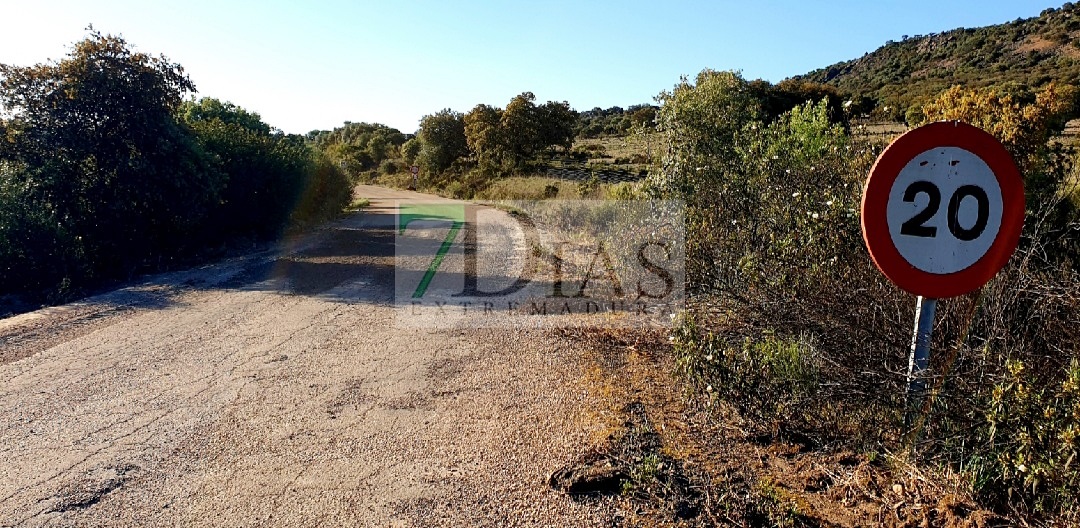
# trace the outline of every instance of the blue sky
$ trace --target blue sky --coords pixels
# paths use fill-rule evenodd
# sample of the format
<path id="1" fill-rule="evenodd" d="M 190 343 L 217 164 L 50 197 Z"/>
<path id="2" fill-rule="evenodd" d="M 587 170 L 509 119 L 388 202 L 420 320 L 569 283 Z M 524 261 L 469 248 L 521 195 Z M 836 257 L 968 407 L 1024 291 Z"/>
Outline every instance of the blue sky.
<path id="1" fill-rule="evenodd" d="M 63 57 L 71 43 L 84 37 L 88 23 L 105 33 L 121 34 L 141 51 L 165 55 L 184 66 L 202 95 L 227 100 L 261 114 L 268 123 L 292 134 L 332 128 L 346 121 L 380 122 L 412 133 L 423 115 L 447 108 L 465 112 L 480 102 L 503 107 L 514 95 L 531 90 L 539 101 L 565 100 L 578 110 L 652 102 L 653 96 L 705 68 L 742 70 L 745 77 L 776 81 L 872 51 L 888 40 L 962 27 L 974 27 L 1035 16 L 1046 7 L 1061 7 L 1052 1 L 846 0 L 824 3 L 791 0 L 731 1 L 510 2 L 478 1 L 279 1 L 243 2 L 194 0 L 156 3 L 145 0 L 61 1 L 0 0 L 0 63 L 27 65 Z"/>

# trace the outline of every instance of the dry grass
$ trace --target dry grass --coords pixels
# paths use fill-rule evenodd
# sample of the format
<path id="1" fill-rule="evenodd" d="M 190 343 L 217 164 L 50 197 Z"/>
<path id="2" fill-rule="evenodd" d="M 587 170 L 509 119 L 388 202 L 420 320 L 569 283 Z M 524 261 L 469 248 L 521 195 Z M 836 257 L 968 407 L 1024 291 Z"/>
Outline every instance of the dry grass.
<path id="1" fill-rule="evenodd" d="M 593 329 L 567 332 L 583 345 L 585 365 L 583 386 L 589 387 L 590 400 L 597 402 L 586 421 L 600 426 L 590 438 L 590 445 L 619 452 L 612 439 L 621 439 L 634 422 L 627 409 L 640 408 L 660 445 L 636 454 L 644 460 L 652 457 L 663 461 L 663 473 L 655 480 L 634 481 L 635 487 L 618 498 L 629 526 L 859 526 L 878 525 L 981 526 L 996 518 L 992 513 L 981 509 L 964 493 L 956 475 L 927 474 L 901 460 L 846 450 L 833 451 L 807 446 L 776 435 L 754 435 L 746 418 L 719 398 L 704 408 L 686 401 L 682 381 L 670 375 L 674 368 L 669 345 L 662 332 Z M 679 478 L 685 483 L 681 494 L 669 484 Z M 680 515 L 680 504 L 693 508 L 693 513 Z"/>
<path id="2" fill-rule="evenodd" d="M 484 189 L 477 193 L 476 198 L 484 200 L 519 200 L 562 199 L 576 199 L 580 197 L 575 182 L 540 176 L 516 176 L 495 180 Z"/>
<path id="3" fill-rule="evenodd" d="M 632 134 L 625 136 L 612 136 L 599 138 L 579 139 L 574 142 L 574 150 L 589 152 L 591 163 L 609 166 L 613 169 L 622 170 L 635 173 L 648 168 L 650 163 L 658 159 L 663 145 L 663 137 L 661 133 L 655 132 L 644 134 Z"/>
<path id="4" fill-rule="evenodd" d="M 888 143 L 900 135 L 911 129 L 905 124 L 890 122 L 856 121 L 851 123 L 851 128 L 852 136 L 856 138 L 874 142 Z"/>
<path id="5" fill-rule="evenodd" d="M 852 134 L 857 138 L 863 138 L 888 142 L 911 129 L 905 124 L 890 122 L 854 121 L 851 125 Z M 1053 140 L 1065 144 L 1075 144 L 1080 137 L 1080 119 L 1073 119 L 1066 123 L 1064 131 Z"/>
<path id="6" fill-rule="evenodd" d="M 1073 119 L 1066 123 L 1064 131 L 1055 139 L 1060 142 L 1066 144 L 1075 144 L 1078 138 L 1080 138 L 1080 119 Z"/>

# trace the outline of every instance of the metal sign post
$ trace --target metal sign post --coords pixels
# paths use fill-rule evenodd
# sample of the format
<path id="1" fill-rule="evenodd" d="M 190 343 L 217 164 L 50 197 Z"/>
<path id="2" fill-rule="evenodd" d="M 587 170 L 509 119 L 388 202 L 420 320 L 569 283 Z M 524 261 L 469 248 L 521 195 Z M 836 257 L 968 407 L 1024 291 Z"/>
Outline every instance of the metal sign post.
<path id="1" fill-rule="evenodd" d="M 906 423 L 915 435 L 924 417 L 920 416 L 926 394 L 931 336 L 937 299 L 959 296 L 980 288 L 1004 266 L 1017 247 L 1025 211 L 1023 183 L 1016 165 L 1006 149 L 989 133 L 965 123 L 953 121 L 933 123 L 913 130 L 899 137 L 886 148 L 874 164 L 864 190 L 861 213 L 863 236 L 873 261 L 886 277 L 901 288 L 917 296 L 917 315 L 909 360 Z"/>
<path id="2" fill-rule="evenodd" d="M 909 411 L 918 411 L 925 397 L 926 384 L 926 376 L 929 364 L 930 343 L 936 309 L 937 299 L 919 296 L 917 300 L 915 325 L 913 335 L 908 370 L 908 386 L 906 400 Z"/>

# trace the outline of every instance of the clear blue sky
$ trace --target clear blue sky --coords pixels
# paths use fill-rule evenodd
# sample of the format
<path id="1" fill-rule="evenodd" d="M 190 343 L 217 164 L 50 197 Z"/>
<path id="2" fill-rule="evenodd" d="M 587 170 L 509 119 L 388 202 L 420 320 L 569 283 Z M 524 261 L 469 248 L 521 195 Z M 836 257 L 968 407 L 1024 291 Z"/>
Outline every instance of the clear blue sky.
<path id="1" fill-rule="evenodd" d="M 845 0 L 817 3 L 803 0 L 723 1 L 560 1 L 528 2 L 393 0 L 373 1 L 211 1 L 155 2 L 144 0 L 56 1 L 0 0 L 0 59 L 2 63 L 26 65 L 63 57 L 71 43 L 85 37 L 88 23 L 105 33 L 121 34 L 141 51 L 165 55 L 184 66 L 202 95 L 227 100 L 261 114 L 268 123 L 290 133 L 333 128 L 347 120 L 383 123 L 411 133 L 423 115 L 447 108 L 465 112 L 480 102 L 502 107 L 516 94 L 532 90 L 539 101 L 565 100 L 578 110 L 652 102 L 653 96 L 705 68 L 742 70 L 745 77 L 776 81 L 872 51 L 888 40 L 962 27 L 974 27 L 1034 16 L 1047 7 L 1061 7 L 1052 0 Z"/>

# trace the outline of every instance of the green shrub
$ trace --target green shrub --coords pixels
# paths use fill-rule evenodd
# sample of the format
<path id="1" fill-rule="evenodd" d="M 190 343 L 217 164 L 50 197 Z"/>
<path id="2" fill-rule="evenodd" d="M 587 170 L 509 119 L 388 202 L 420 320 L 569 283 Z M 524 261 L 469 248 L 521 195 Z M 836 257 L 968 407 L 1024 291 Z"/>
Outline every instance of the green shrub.
<path id="1" fill-rule="evenodd" d="M 813 340 L 807 336 L 782 337 L 769 333 L 736 341 L 731 337 L 703 332 L 691 316 L 684 316 L 672 332 L 676 372 L 696 389 L 704 392 L 711 397 L 719 397 L 736 404 L 742 413 L 758 418 L 786 420 L 795 423 L 801 414 L 813 414 L 816 410 L 812 403 L 818 391 L 820 378 L 820 359 Z"/>
<path id="2" fill-rule="evenodd" d="M 645 198 L 640 189 L 640 185 L 635 183 L 622 182 L 605 187 L 604 192 L 606 199 L 615 200 L 635 200 Z"/>
<path id="3" fill-rule="evenodd" d="M 18 269 L 3 279 L 4 293 L 49 288 L 62 283 L 65 291 L 74 291 L 105 278 L 125 278 L 146 267 L 197 249 L 202 241 L 199 235 L 207 214 L 220 199 L 222 176 L 211 168 L 205 152 L 175 115 L 185 94 L 194 89 L 181 67 L 162 58 L 134 52 L 123 38 L 93 32 L 75 45 L 67 58 L 27 68 L 0 64 L 0 166 L 0 189 L 4 190 L 2 227 L 9 247 L 0 249 L 5 259 L 0 266 Z"/>
<path id="4" fill-rule="evenodd" d="M 907 452 L 904 390 L 914 299 L 887 283 L 875 269 L 864 248 L 858 214 L 862 183 L 881 148 L 851 138 L 843 128 L 830 123 L 824 103 L 799 106 L 770 122 L 762 122 L 738 75 L 703 72 L 696 85 L 685 82 L 663 96 L 658 125 L 668 144 L 662 166 L 652 172 L 642 189 L 651 196 L 684 198 L 687 205 L 687 272 L 690 312 L 672 332 L 676 368 L 697 401 L 726 400 L 759 428 L 795 427 L 827 445 L 863 450 Z M 1080 218 L 1074 206 L 1078 179 L 1071 150 L 1045 141 L 1061 109 L 1061 99 L 1051 88 L 1028 102 L 954 89 L 936 100 L 927 117 L 976 117 L 1018 156 L 1028 188 L 1028 211 L 1020 246 L 1007 267 L 978 293 L 940 302 L 932 346 L 933 398 L 911 460 L 970 477 L 975 494 L 1014 520 L 1031 514 L 1055 522 L 1076 522 L 1078 485 L 1076 446 L 1080 415 L 1076 390 L 1080 357 L 1080 251 L 1075 234 L 1080 231 Z"/>
<path id="5" fill-rule="evenodd" d="M 16 292 L 59 302 L 107 279 L 126 279 L 139 272 L 167 267 L 204 249 L 237 238 L 273 238 L 292 222 L 309 223 L 330 217 L 347 204 L 352 187 L 334 164 L 314 158 L 303 137 L 278 134 L 256 114 L 218 100 L 184 101 L 184 95 L 195 89 L 179 65 L 132 50 L 122 38 L 92 32 L 62 60 L 32 67 L 0 66 L 0 173 L 0 295 Z"/>
<path id="6" fill-rule="evenodd" d="M 304 189 L 291 216 L 291 222 L 297 226 L 305 226 L 319 223 L 338 216 L 352 200 L 352 186 L 347 175 L 341 170 L 339 166 L 326 157 L 312 153 L 313 159 L 306 171 Z"/>
<path id="7" fill-rule="evenodd" d="M 577 188 L 579 196 L 583 198 L 597 198 L 600 187 L 600 181 L 597 175 L 594 173 L 588 178 L 579 182 Z"/>
<path id="8" fill-rule="evenodd" d="M 994 385 L 985 408 L 986 426 L 981 429 L 983 443 L 973 456 L 983 461 L 972 475 L 978 492 L 993 495 L 1003 502 L 1011 498 L 1021 499 L 1038 513 L 1073 512 L 1074 522 L 1080 503 L 1080 361 L 1074 358 L 1066 367 L 1060 382 L 1055 385 L 1047 385 L 1043 376 L 1036 376 L 1018 360 L 1008 360 L 1003 378 Z"/>
<path id="9" fill-rule="evenodd" d="M 395 174 L 404 170 L 404 168 L 399 161 L 387 159 L 382 162 L 379 167 L 379 171 L 381 174 L 388 175 Z"/>

